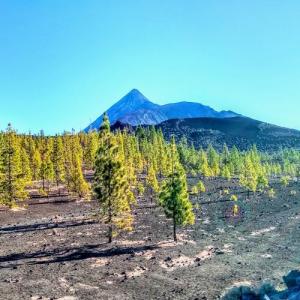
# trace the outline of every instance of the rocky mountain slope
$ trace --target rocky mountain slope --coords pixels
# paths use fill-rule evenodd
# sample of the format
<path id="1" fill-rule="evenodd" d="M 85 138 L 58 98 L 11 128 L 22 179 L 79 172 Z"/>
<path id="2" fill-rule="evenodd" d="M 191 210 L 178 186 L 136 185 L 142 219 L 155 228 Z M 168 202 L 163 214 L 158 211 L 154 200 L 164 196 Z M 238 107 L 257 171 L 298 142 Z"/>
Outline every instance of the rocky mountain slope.
<path id="1" fill-rule="evenodd" d="M 169 138 L 173 134 L 179 139 L 183 137 L 186 137 L 189 143 L 193 143 L 197 147 L 206 147 L 210 143 L 219 149 L 225 143 L 230 147 L 236 146 L 242 150 L 245 150 L 255 143 L 260 150 L 272 151 L 287 147 L 300 148 L 300 131 L 285 128 L 244 117 L 234 117 L 232 118 L 226 118 L 222 119 L 218 118 L 198 118 L 178 120 L 169 120 L 161 123 L 156 127 L 161 128 L 167 138 Z"/>
<path id="2" fill-rule="evenodd" d="M 221 150 L 225 142 L 230 147 L 236 146 L 242 150 L 249 149 L 253 144 L 257 145 L 258 149 L 268 151 L 276 151 L 284 147 L 300 149 L 300 131 L 281 127 L 244 117 L 233 117 L 231 118 L 199 118 L 177 119 L 167 120 L 155 126 L 162 130 L 166 138 L 170 139 L 173 134 L 178 141 L 185 136 L 189 144 L 193 143 L 197 148 L 202 147 L 206 148 L 210 144 Z M 114 129 L 128 127 L 132 130 L 136 128 L 129 125 L 118 122 L 112 127 Z"/>

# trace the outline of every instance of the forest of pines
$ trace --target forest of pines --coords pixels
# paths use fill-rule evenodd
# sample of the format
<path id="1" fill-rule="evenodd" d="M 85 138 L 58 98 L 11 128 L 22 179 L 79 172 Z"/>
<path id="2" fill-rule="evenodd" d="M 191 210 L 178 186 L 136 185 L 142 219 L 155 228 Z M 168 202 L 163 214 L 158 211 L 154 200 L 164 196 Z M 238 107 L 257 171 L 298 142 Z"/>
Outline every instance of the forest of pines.
<path id="1" fill-rule="evenodd" d="M 287 186 L 290 180 L 300 175 L 300 151 L 284 149 L 276 153 L 261 153 L 254 146 L 247 151 L 241 152 L 234 146 L 231 150 L 225 145 L 220 153 L 210 146 L 206 149 L 196 149 L 184 139 L 176 142 L 174 136 L 170 142 L 165 140 L 162 132 L 153 127 L 139 128 L 133 133 L 126 130 L 112 132 L 107 114 L 98 132 L 83 133 L 67 132 L 61 135 L 45 136 L 42 131 L 39 135 L 18 134 L 9 123 L 6 132 L 0 133 L 0 204 L 14 209 L 23 201 L 32 197 L 31 187 L 38 187 L 39 196 L 46 197 L 50 194 L 64 192 L 79 199 L 99 201 L 99 209 L 97 213 L 99 221 L 107 224 L 107 237 L 109 242 L 123 230 L 133 231 L 134 217 L 132 211 L 139 197 L 147 195 L 153 205 L 161 206 L 167 218 L 171 219 L 173 224 L 173 237 L 176 242 L 176 226 L 193 225 L 195 218 L 194 211 L 200 208 L 199 203 L 192 204 L 191 198 L 199 200 L 206 189 L 202 180 L 221 177 L 227 180 L 236 180 L 250 198 L 252 194 L 257 192 L 266 193 L 271 199 L 277 193 L 268 184 L 272 178 L 279 178 L 283 186 Z M 226 190 L 230 200 L 237 204 L 238 196 Z M 197 178 L 197 185 L 188 185 L 187 178 Z M 234 204 L 232 214 L 238 213 L 238 205 Z"/>

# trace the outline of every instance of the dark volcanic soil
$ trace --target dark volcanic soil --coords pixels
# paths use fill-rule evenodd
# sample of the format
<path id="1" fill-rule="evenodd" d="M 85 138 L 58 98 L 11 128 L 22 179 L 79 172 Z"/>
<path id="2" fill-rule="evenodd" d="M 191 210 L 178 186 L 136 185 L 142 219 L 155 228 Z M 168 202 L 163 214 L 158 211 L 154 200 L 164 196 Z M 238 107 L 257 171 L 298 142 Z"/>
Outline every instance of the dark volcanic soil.
<path id="1" fill-rule="evenodd" d="M 175 245 L 172 241 L 170 221 L 166 220 L 160 208 L 152 206 L 144 200 L 139 200 L 139 205 L 135 210 L 135 231 L 119 236 L 111 246 L 105 242 L 105 226 L 96 222 L 92 216 L 97 204 L 93 202 L 79 202 L 56 204 L 32 205 L 26 210 L 0 212 L 0 299 L 165 299 L 219 299 L 231 286 L 243 284 L 259 285 L 265 281 L 269 281 L 279 287 L 284 287 L 281 277 L 291 270 L 300 269 L 300 232 L 299 228 L 300 212 L 300 189 L 295 183 L 283 191 L 278 184 L 274 187 L 277 193 L 276 198 L 271 200 L 265 195 L 251 196 L 251 200 L 246 200 L 246 193 L 239 194 L 239 203 L 242 210 L 241 216 L 236 219 L 224 217 L 230 215 L 231 202 L 212 202 L 229 199 L 229 196 L 221 196 L 217 187 L 229 184 L 218 181 L 207 182 L 209 192 L 199 201 L 212 203 L 202 205 L 202 211 L 198 213 L 195 226 L 179 230 L 179 242 Z M 296 197 L 291 195 L 290 191 L 297 191 Z"/>

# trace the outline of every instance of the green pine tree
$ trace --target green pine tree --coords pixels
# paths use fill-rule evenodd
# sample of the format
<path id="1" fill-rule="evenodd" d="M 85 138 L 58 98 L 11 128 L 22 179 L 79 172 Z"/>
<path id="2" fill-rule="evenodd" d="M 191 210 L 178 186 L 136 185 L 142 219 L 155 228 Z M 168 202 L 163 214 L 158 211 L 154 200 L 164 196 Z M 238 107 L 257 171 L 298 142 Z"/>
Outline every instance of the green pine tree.
<path id="1" fill-rule="evenodd" d="M 95 162 L 96 153 L 98 145 L 98 137 L 96 132 L 90 132 L 86 137 L 86 144 L 84 150 L 84 158 L 85 168 L 88 170 L 92 170 L 94 166 Z"/>
<path id="2" fill-rule="evenodd" d="M 174 137 L 173 136 L 171 143 L 171 171 L 164 183 L 160 195 L 159 194 L 160 203 L 164 210 L 167 218 L 172 218 L 173 222 L 173 237 L 175 242 L 177 241 L 177 237 L 176 232 L 177 226 L 190 224 L 194 224 L 195 218 L 192 207 L 192 204 L 189 199 L 187 188 L 186 176 L 183 167 L 180 165 Z"/>
<path id="3" fill-rule="evenodd" d="M 49 193 L 50 187 L 50 182 L 53 180 L 54 176 L 54 172 L 52 158 L 51 160 L 52 154 L 52 144 L 51 140 L 47 137 L 45 137 L 43 132 L 41 132 L 40 139 L 40 151 L 41 159 L 40 174 L 40 178 L 42 181 L 42 192 L 45 194 Z M 47 186 L 47 192 L 46 189 L 46 184 Z"/>
<path id="4" fill-rule="evenodd" d="M 27 197 L 27 193 L 25 189 L 26 182 L 26 178 L 22 172 L 21 159 L 21 152 L 20 143 L 17 136 L 16 132 L 13 130 L 11 125 L 9 124 L 5 134 L 2 141 L 1 153 L 0 174 L 0 203 L 7 206 L 11 208 L 15 206 L 17 200 L 23 200 Z"/>
<path id="5" fill-rule="evenodd" d="M 58 187 L 60 183 L 64 182 L 65 175 L 64 162 L 64 151 L 62 137 L 57 135 L 54 139 L 53 144 L 53 150 L 52 157 L 54 173 L 54 177 L 56 184 L 57 188 Z"/>
<path id="6" fill-rule="evenodd" d="M 69 137 L 70 149 L 70 157 L 69 184 L 69 190 L 72 192 L 76 194 L 81 198 L 82 198 L 86 197 L 89 193 L 90 188 L 88 183 L 85 181 L 82 170 L 82 148 L 81 148 L 78 135 L 77 135 L 73 132 L 71 136 Z"/>
<path id="7" fill-rule="evenodd" d="M 94 190 L 98 200 L 100 208 L 100 213 L 108 227 L 108 242 L 111 243 L 113 238 L 119 230 L 131 230 L 132 228 L 133 218 L 131 210 L 131 205 L 133 202 L 133 197 L 129 183 L 126 177 L 126 173 L 124 163 L 120 155 L 121 150 L 118 145 L 116 139 L 110 131 L 110 127 L 109 120 L 106 113 L 103 118 L 103 122 L 100 128 L 99 139 L 100 137 L 100 145 L 96 154 Z"/>
<path id="8" fill-rule="evenodd" d="M 232 177 L 231 175 L 230 168 L 226 165 L 224 165 L 221 172 L 221 176 L 229 181 Z"/>
<path id="9" fill-rule="evenodd" d="M 42 162 L 41 159 L 40 153 L 38 149 L 39 148 L 35 148 L 34 153 L 33 151 L 33 156 L 31 160 L 32 179 L 35 181 L 39 180 L 40 178 L 40 171 Z"/>
<path id="10" fill-rule="evenodd" d="M 151 164 L 149 168 L 147 177 L 146 178 L 146 185 L 147 189 L 150 193 L 151 203 L 153 202 L 153 198 L 155 198 L 159 192 L 159 186 L 155 171 L 155 170 L 152 164 Z"/>
<path id="11" fill-rule="evenodd" d="M 30 161 L 26 150 L 23 146 L 21 149 L 20 159 L 21 163 L 21 168 L 22 176 L 25 180 L 26 184 L 27 184 L 31 183 L 32 179 L 32 175 L 30 165 Z"/>
<path id="12" fill-rule="evenodd" d="M 257 183 L 258 176 L 250 156 L 248 154 L 245 158 L 244 162 L 244 166 L 242 169 L 240 177 L 240 184 L 247 189 L 248 193 L 248 198 L 250 195 L 250 191 L 252 192 L 256 192 L 258 181 Z"/>

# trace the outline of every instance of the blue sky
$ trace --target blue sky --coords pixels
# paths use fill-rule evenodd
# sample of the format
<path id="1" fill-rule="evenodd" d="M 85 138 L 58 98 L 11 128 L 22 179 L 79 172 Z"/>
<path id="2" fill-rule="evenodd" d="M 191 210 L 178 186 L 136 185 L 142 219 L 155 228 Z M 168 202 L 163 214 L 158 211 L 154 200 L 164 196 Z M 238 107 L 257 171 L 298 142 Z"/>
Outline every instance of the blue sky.
<path id="1" fill-rule="evenodd" d="M 158 103 L 186 100 L 201 102 L 219 110 L 229 109 L 254 118 L 289 127 L 300 129 L 300 2 L 296 0 L 253 0 L 249 1 L 231 0 L 105 0 L 0 0 L 0 129 L 4 129 L 9 121 L 20 131 L 36 132 L 43 128 L 47 134 L 74 128 L 78 130 L 85 127 L 111 105 L 133 88 L 137 88 L 151 100 Z"/>

